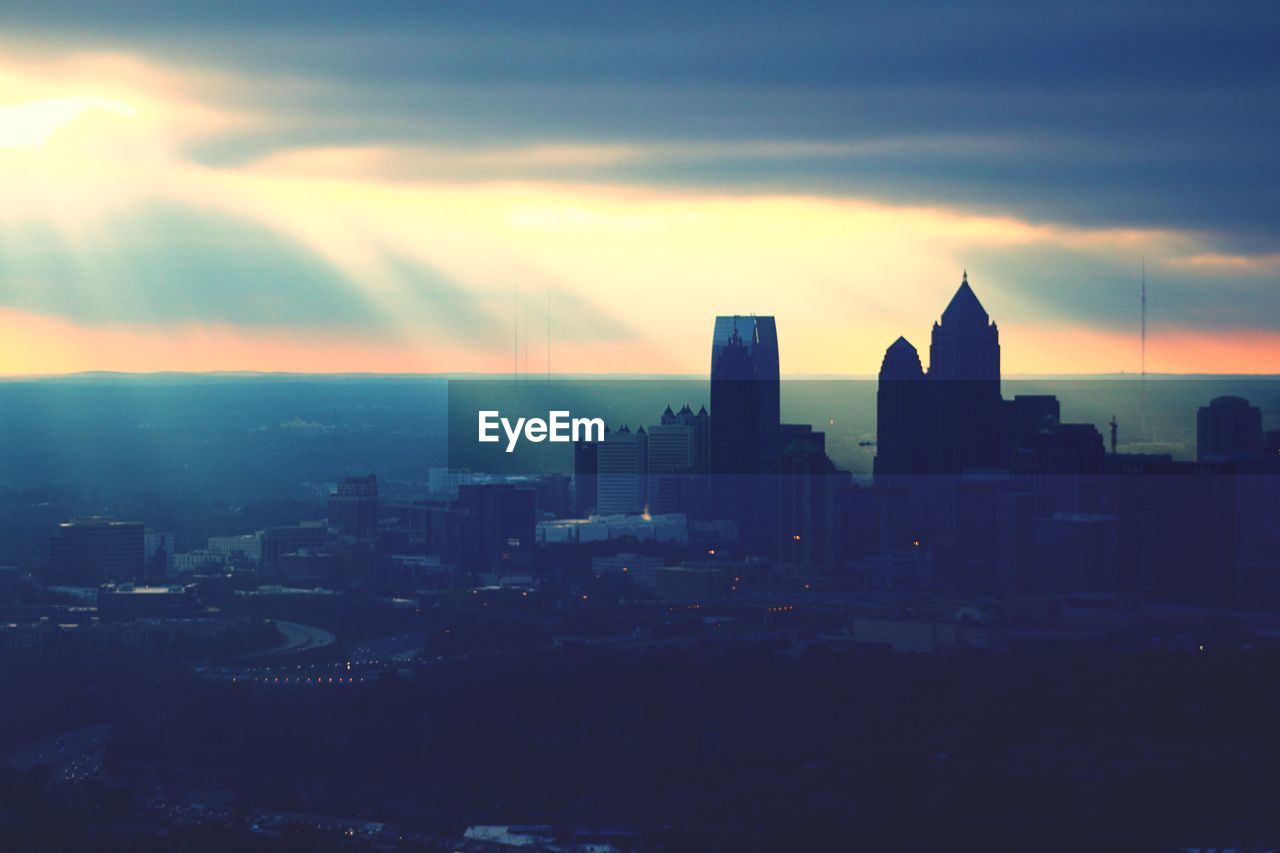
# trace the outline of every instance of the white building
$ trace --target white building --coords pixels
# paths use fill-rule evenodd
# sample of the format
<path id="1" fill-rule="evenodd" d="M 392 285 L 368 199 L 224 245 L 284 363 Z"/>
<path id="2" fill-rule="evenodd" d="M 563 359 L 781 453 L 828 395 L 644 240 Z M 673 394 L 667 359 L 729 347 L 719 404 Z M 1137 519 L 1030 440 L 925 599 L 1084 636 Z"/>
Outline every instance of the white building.
<path id="1" fill-rule="evenodd" d="M 687 544 L 689 540 L 689 523 L 685 514 L 648 515 L 594 515 L 586 519 L 562 519 L 539 522 L 535 531 L 538 544 L 573 543 L 605 541 L 630 537 L 640 541 L 651 541 Z"/>
<path id="2" fill-rule="evenodd" d="M 198 571 L 213 567 L 221 567 L 225 565 L 225 559 L 221 556 L 208 549 L 198 549 L 189 552 L 174 554 L 172 558 L 172 572 L 177 573 L 188 571 Z"/>
<path id="3" fill-rule="evenodd" d="M 207 550 L 221 557 L 224 562 L 236 559 L 243 559 L 260 563 L 262 554 L 261 537 L 259 533 L 251 534 L 209 537 L 208 541 Z"/>

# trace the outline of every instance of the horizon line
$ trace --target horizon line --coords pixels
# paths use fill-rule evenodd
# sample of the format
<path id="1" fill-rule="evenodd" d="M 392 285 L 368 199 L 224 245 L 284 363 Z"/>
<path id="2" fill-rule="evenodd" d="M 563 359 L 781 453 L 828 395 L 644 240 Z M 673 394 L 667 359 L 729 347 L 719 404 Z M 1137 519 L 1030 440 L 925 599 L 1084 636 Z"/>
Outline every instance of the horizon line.
<path id="1" fill-rule="evenodd" d="M 109 379 L 215 378 L 309 378 L 392 379 L 396 378 L 502 380 L 522 383 L 590 379 L 645 380 L 659 379 L 682 380 L 710 380 L 709 374 L 636 372 L 593 373 L 585 372 L 541 374 L 513 378 L 510 373 L 470 371 L 408 372 L 255 371 L 251 370 L 187 371 L 176 370 L 134 371 L 92 370 L 60 373 L 0 374 L 0 382 Z M 1036 380 L 1057 379 L 1105 379 L 1143 381 L 1143 373 L 1119 371 L 1114 372 L 1080 373 L 1059 372 L 1003 374 L 1000 379 Z M 1190 379 L 1280 379 L 1280 373 L 1210 373 L 1198 372 L 1176 373 L 1148 373 L 1144 377 L 1149 380 Z M 877 374 L 800 372 L 780 375 L 780 380 L 878 380 Z"/>

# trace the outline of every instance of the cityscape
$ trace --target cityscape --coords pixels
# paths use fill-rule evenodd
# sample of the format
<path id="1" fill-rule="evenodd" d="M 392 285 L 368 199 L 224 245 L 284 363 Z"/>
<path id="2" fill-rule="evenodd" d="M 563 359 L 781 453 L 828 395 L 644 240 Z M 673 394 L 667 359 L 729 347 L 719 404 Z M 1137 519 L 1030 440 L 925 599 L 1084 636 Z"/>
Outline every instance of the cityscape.
<path id="1" fill-rule="evenodd" d="M 272 730 L 303 703 L 333 714 L 402 714 L 442 688 L 463 707 L 509 687 L 530 702 L 590 702 L 598 666 L 654 685 L 743 665 L 787 680 L 786 666 L 800 667 L 820 681 L 798 690 L 861 690 L 862 681 L 826 683 L 869 666 L 889 685 L 918 669 L 1000 680 L 1027 665 L 1078 666 L 1193 667 L 1197 654 L 1223 656 L 1246 668 L 1270 664 L 1280 628 L 1280 429 L 1247 399 L 1219 394 L 1183 415 L 1195 423 L 1194 458 L 1118 450 L 1115 417 L 1108 440 L 1093 423 L 1071 423 L 1051 394 L 1001 396 L 999 332 L 965 275 L 932 330 L 928 370 L 903 336 L 887 347 L 875 388 L 872 472 L 856 477 L 830 460 L 824 431 L 783 421 L 782 337 L 772 316 L 720 316 L 714 321 L 708 382 L 621 380 L 654 394 L 704 392 L 708 399 L 667 406 L 649 426 L 611 424 L 602 440 L 577 442 L 569 470 L 532 474 L 431 467 L 417 499 L 382 494 L 379 479 L 399 480 L 399 471 L 371 472 L 337 481 L 317 508 L 324 516 L 218 533 L 196 541 L 190 525 L 170 530 L 148 518 L 78 515 L 53 524 L 32 563 L 1 568 L 0 648 L 11 666 L 130 680 L 161 671 L 161 695 L 57 714 L 84 723 L 9 752 L 5 780 L 14 796 L 51 798 L 43 808 L 68 809 L 116 843 L 241 843 L 246 838 L 413 849 L 629 849 L 700 846 L 710 833 L 750 844 L 825 837 L 841 812 L 821 814 L 809 828 L 722 816 L 707 830 L 706 802 L 675 803 L 651 789 L 627 806 L 609 796 L 547 801 L 518 786 L 495 803 L 432 804 L 443 782 L 427 771 L 390 798 L 375 777 L 435 766 L 438 735 L 373 733 L 362 749 L 404 748 L 414 760 L 384 757 L 374 777 L 345 776 L 303 785 L 291 768 L 271 770 L 274 788 L 238 775 L 239 749 L 263 749 L 261 761 L 338 733 L 317 719 L 297 743 Z M 483 726 L 474 736 L 452 729 L 472 774 L 500 765 L 512 772 L 532 755 Z M 701 773 L 716 773 L 713 742 L 736 729 L 698 723 Z M 933 844 L 939 837 L 872 820 L 879 840 Z M 690 736 L 680 724 L 642 725 L 643 737 Z M 469 379 L 492 406 L 509 383 Z M 851 382 L 820 381 L 820 396 L 848 394 Z M 1145 394 L 1142 378 L 1116 379 L 1126 396 Z M 761 713 L 755 699 L 734 711 L 744 723 Z M 262 713 L 253 723 L 210 722 L 213 709 L 231 719 Z M 578 735 L 540 735 L 574 750 Z M 125 826 L 102 820 L 120 808 L 132 816 Z M 150 701 L 187 708 L 156 717 Z M 502 725 L 521 730 L 527 708 Z"/>
<path id="2" fill-rule="evenodd" d="M 195 853 L 791 853 L 795 851 L 1266 851 L 1280 848 L 1280 10 L 1266 3 L 787 2 L 453 3 L 262 0 L 252 3 L 48 1 L 0 9 L 0 851 Z"/>

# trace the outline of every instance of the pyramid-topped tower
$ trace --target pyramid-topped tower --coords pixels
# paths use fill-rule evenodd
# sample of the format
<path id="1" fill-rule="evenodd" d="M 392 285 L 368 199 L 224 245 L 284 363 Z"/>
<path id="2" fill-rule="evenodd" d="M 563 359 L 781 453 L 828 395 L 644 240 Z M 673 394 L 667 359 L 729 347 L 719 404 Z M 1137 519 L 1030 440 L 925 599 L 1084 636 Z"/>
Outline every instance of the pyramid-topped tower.
<path id="1" fill-rule="evenodd" d="M 932 473 L 956 473 L 969 468 L 993 467 L 998 460 L 1000 413 L 1000 350 L 998 330 L 969 283 L 966 270 L 961 283 L 932 330 L 928 371 L 924 372 L 917 349 L 901 336 L 886 351 L 881 367 L 877 395 L 877 474 Z"/>
<path id="2" fill-rule="evenodd" d="M 879 375 L 881 380 L 891 380 L 918 379 L 923 378 L 923 370 L 918 351 L 905 337 L 900 336 L 887 350 L 883 359 Z"/>
<path id="3" fill-rule="evenodd" d="M 943 313 L 940 322 L 934 324 L 930 349 L 929 379 L 1000 382 L 1000 352 L 998 330 L 969 284 L 966 271 L 958 289 Z"/>

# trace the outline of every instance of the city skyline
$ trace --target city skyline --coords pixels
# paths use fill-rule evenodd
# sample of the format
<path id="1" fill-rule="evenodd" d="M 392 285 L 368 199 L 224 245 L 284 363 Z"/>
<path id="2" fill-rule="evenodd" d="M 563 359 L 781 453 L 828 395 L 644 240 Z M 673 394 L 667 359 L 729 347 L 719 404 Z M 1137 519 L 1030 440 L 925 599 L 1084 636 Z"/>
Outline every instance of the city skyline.
<path id="1" fill-rule="evenodd" d="M 436 853 L 818 850 L 1274 849 L 1280 832 L 1280 347 L 1280 5 L 1264 4 L 867 0 L 427 3 L 278 0 L 217 4 L 51 0 L 0 6 L 0 713 L 0 849 Z"/>
<path id="2" fill-rule="evenodd" d="M 931 326 L 928 371 L 905 336 L 888 345 L 877 382 L 796 382 L 822 409 L 782 410 L 779 360 L 790 339 L 770 315 L 718 315 L 710 325 L 709 381 L 534 382 L 355 378 L 11 382 L 0 386 L 16 403 L 0 478 L 8 535 L 0 538 L 0 659 L 39 672 L 23 701 L 88 706 L 34 731 L 3 726 L 10 748 L 0 779 L 40 778 L 6 827 L 47 837 L 172 835 L 182 849 L 227 849 L 221 838 L 340 838 L 345 849 L 500 849 L 464 844 L 481 836 L 532 840 L 600 835 L 609 850 L 673 848 L 647 840 L 707 830 L 715 842 L 673 849 L 755 849 L 762 818 L 725 802 L 792 797 L 773 832 L 824 849 L 833 838 L 908 837 L 923 786 L 938 785 L 938 750 L 973 724 L 949 712 L 907 736 L 895 766 L 918 767 L 886 801 L 883 831 L 844 805 L 866 793 L 814 768 L 814 753 L 854 770 L 881 766 L 887 720 L 917 720 L 922 685 L 937 698 L 937 675 L 918 682 L 909 667 L 931 660 L 991 708 L 973 715 L 1011 714 L 964 750 L 991 758 L 991 773 L 958 761 L 948 800 L 985 785 L 972 809 L 1007 838 L 1011 821 L 987 795 L 1027 743 L 1061 791 L 1087 790 L 1078 737 L 1113 743 L 1115 726 L 1095 726 L 1100 669 L 1123 662 L 1145 695 L 1153 672 L 1182 661 L 1198 673 L 1277 653 L 1280 593 L 1277 386 L 1273 380 L 1174 380 L 1156 418 L 1131 421 L 1136 382 L 1089 382 L 1033 383 L 1010 381 L 1003 395 L 998 317 L 965 275 Z M 1225 743 L 1253 756 L 1264 736 L 1216 724 L 1193 749 L 1179 725 L 1189 676 L 1178 674 L 1152 710 L 1132 716 L 1146 754 L 1106 745 L 1096 768 L 1127 758 L 1153 779 L 1220 767 Z M 476 404 L 506 411 L 601 411 L 613 422 L 548 468 L 532 458 L 499 471 L 465 450 L 489 445 L 473 416 Z M 816 684 L 856 684 L 844 698 L 818 698 L 791 718 L 814 746 L 795 750 L 760 699 L 762 678 L 776 678 L 779 711 Z M 1025 689 L 1006 664 L 1053 688 L 1046 704 L 1078 730 L 1060 751 L 1043 750 L 1064 724 L 1024 726 Z M 1125 786 L 1109 802 L 1108 832 L 1165 833 L 1132 812 L 1158 785 Z M 663 755 L 651 778 L 580 825 L 581 792 L 635 778 L 649 754 Z M 670 767 L 689 767 L 689 745 L 724 738 L 687 791 L 672 797 Z M 712 697 L 740 678 L 748 692 L 691 720 L 690 682 L 712 681 Z M 1163 797 L 1202 825 L 1234 828 L 1235 815 L 1186 798 L 1181 783 Z M 52 470 L 43 441 L 127 472 L 96 483 L 90 464 Z M 102 790 L 148 792 L 126 822 L 101 823 Z M 146 673 L 155 701 L 92 680 L 119 667 Z M 870 477 L 838 464 L 836 451 L 867 435 L 875 453 Z M 439 725 L 442 694 L 466 723 L 420 750 L 415 739 Z M 1134 445 L 1104 444 L 1098 404 L 1138 435 Z M 1272 775 L 1266 758 L 1226 775 L 1243 795 Z M 512 687 L 531 677 L 541 712 L 512 718 Z M 885 680 L 867 726 L 851 726 L 873 672 Z M 645 681 L 696 661 L 707 675 L 663 686 Z M 795 813 L 838 798 L 832 816 L 796 831 Z M 1185 454 L 1155 434 L 1195 416 Z M 862 392 L 874 418 L 861 424 L 834 411 Z M 552 782 L 567 792 L 541 801 L 540 824 L 514 824 Z M 548 698 L 590 680 L 590 694 L 568 696 L 546 730 Z M 647 721 L 655 737 L 630 757 L 615 750 Z M 297 785 L 312 798 L 283 799 L 260 778 Z M 248 467 L 247 500 L 232 498 L 238 467 Z M 830 750 L 852 731 L 859 748 L 842 756 Z M 762 749 L 772 751 L 761 785 L 752 770 Z M 519 780 L 495 802 L 493 777 Z M 600 690 L 598 669 L 618 675 L 618 688 Z M 65 682 L 95 699 L 65 703 Z M 1223 721 L 1238 722 L 1239 708 L 1223 698 Z M 975 690 L 975 664 L 995 677 Z M 389 795 L 389 773 L 412 798 Z M 217 832 L 206 848 L 185 834 Z M 585 678 L 556 675 L 586 662 Z M 583 741 L 605 719 L 599 746 Z M 61 424 L 56 401 L 76 401 Z M 127 438 L 109 429 L 124 411 Z M 25 462 L 39 486 L 21 484 Z M 597 814 L 618 825 L 597 831 Z"/>
<path id="3" fill-rule="evenodd" d="M 1003 319 L 1007 374 L 1138 372 L 1139 291 L 1144 259 L 1150 290 L 1147 366 L 1152 373 L 1258 373 L 1280 356 L 1274 188 L 1261 177 L 1275 172 L 1275 20 L 1248 7 L 1220 10 L 1207 26 L 1191 4 L 1163 8 L 1158 20 L 1093 7 L 1030 12 L 998 3 L 976 7 L 966 20 L 918 14 L 907 28 L 892 15 L 801 6 L 784 13 L 757 6 L 735 11 L 734 26 L 662 5 L 645 14 L 561 4 L 496 21 L 482 12 L 404 9 L 303 15 L 288 3 L 231 13 L 214 28 L 202 13 L 166 7 L 141 14 L 69 4 L 0 20 L 0 171 L 10 200 L 0 217 L 0 375 L 89 371 L 508 372 L 514 332 L 530 372 L 701 373 L 704 318 L 731 311 L 771 314 L 792 334 L 783 373 L 874 375 L 885 342 L 952 292 L 958 271 L 968 268 Z"/>

